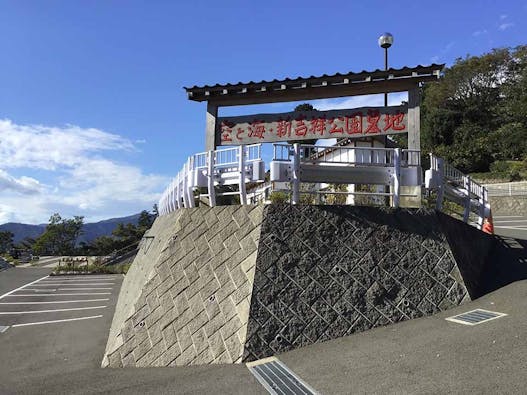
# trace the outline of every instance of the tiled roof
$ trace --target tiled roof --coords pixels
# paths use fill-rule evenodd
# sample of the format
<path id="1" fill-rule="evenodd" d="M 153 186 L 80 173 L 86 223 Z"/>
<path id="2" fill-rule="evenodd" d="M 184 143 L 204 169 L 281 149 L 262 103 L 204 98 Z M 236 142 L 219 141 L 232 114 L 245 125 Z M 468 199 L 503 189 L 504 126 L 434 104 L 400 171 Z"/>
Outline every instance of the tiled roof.
<path id="1" fill-rule="evenodd" d="M 275 79 L 269 81 L 263 80 L 258 82 L 250 81 L 246 83 L 241 82 L 233 83 L 185 87 L 190 100 L 202 101 L 209 100 L 214 97 L 226 97 L 238 96 L 249 93 L 263 93 L 272 90 L 276 91 L 285 90 L 289 88 L 298 89 L 316 87 L 324 87 L 377 81 L 411 79 L 418 82 L 423 79 L 428 79 L 432 76 L 439 78 L 440 72 L 444 68 L 445 64 L 432 64 L 427 66 L 419 65 L 415 67 L 404 67 L 399 69 L 391 68 L 387 70 L 382 70 L 378 69 L 371 71 L 364 70 L 359 72 L 338 73 L 330 75 L 312 76 L 308 77 L 286 78 L 281 80 Z"/>

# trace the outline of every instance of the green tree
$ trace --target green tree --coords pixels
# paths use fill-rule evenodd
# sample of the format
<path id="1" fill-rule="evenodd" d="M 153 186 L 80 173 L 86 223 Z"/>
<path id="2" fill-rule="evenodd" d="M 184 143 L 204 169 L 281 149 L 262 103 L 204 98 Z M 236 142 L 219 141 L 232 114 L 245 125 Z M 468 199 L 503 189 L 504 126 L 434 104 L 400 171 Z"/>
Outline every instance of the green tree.
<path id="1" fill-rule="evenodd" d="M 521 160 L 527 156 L 527 46 L 521 46 L 514 49 L 497 49 L 481 56 L 469 56 L 457 59 L 453 66 L 445 70 L 444 77 L 440 82 L 425 85 L 423 89 L 422 116 L 421 132 L 423 153 L 432 152 L 442 156 L 455 166 L 466 172 L 487 172 L 494 160 Z"/>
<path id="2" fill-rule="evenodd" d="M 83 220 L 83 216 L 76 216 L 71 219 L 63 219 L 57 212 L 51 216 L 48 224 L 43 234 L 37 238 L 33 248 L 34 252 L 41 255 L 45 254 L 54 255 L 71 255 L 74 251 L 77 239 L 82 232 Z"/>
<path id="3" fill-rule="evenodd" d="M 8 231 L 0 231 L 0 253 L 6 253 L 13 245 L 13 239 L 14 235 L 12 232 Z"/>
<path id="4" fill-rule="evenodd" d="M 297 105 L 294 109 L 294 111 L 298 112 L 309 111 L 319 111 L 313 107 L 310 103 L 304 103 Z M 296 140 L 288 141 L 289 144 L 299 143 L 304 144 L 311 145 L 315 145 L 318 140 L 319 139 L 311 139 L 307 140 Z M 308 156 L 309 152 L 307 148 L 304 154 Z"/>

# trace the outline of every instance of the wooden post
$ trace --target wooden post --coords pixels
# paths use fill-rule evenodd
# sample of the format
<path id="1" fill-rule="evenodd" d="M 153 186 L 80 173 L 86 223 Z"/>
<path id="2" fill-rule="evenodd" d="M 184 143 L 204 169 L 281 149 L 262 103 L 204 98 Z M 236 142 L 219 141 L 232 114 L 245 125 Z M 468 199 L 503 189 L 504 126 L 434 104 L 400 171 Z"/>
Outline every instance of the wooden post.
<path id="1" fill-rule="evenodd" d="M 210 151 L 216 149 L 216 123 L 218 112 L 218 106 L 207 101 L 206 125 L 205 148 L 205 150 Z"/>
<path id="2" fill-rule="evenodd" d="M 415 150 L 420 150 L 420 95 L 419 88 L 420 87 L 416 86 L 408 91 L 408 149 Z"/>

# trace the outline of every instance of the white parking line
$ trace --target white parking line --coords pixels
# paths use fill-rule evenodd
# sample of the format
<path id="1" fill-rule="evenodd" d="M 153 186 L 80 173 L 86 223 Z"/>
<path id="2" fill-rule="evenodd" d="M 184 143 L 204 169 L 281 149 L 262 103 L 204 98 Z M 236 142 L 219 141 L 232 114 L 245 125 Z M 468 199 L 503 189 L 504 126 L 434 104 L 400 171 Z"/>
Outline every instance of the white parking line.
<path id="1" fill-rule="evenodd" d="M 43 277 L 30 283 L 24 285 L 18 288 L 6 293 L 1 296 L 0 295 L 0 299 L 4 298 L 4 297 L 8 296 L 13 293 L 24 288 L 25 287 L 36 283 L 50 276 L 46 276 L 44 277 Z"/>
<path id="2" fill-rule="evenodd" d="M 522 230 L 527 230 L 527 226 L 495 226 L 495 228 L 505 229 Z"/>
<path id="3" fill-rule="evenodd" d="M 103 317 L 103 315 L 96 315 L 98 316 L 93 316 L 76 318 L 59 320 L 46 321 L 30 323 L 18 324 L 11 325 L 11 327 L 19 327 L 35 325 L 47 324 L 63 322 L 76 321 L 92 319 L 99 318 Z"/>
<path id="4" fill-rule="evenodd" d="M 527 220 L 523 219 L 524 220 L 506 220 L 498 221 L 494 221 L 494 224 L 499 223 L 527 223 Z"/>
<path id="5" fill-rule="evenodd" d="M 69 277 L 61 276 L 49 276 L 49 279 L 52 280 L 63 281 L 61 280 L 76 281 L 85 281 L 100 280 L 104 279 L 105 280 L 112 279 L 116 278 L 117 275 L 100 276 L 88 276 L 78 275 L 76 276 L 67 276 Z M 82 276 L 85 278 L 78 278 Z"/>
<path id="6" fill-rule="evenodd" d="M 44 296 L 66 296 L 87 295 L 109 295 L 112 293 L 110 292 L 104 292 L 100 293 L 66 293 L 46 294 L 39 293 L 31 294 L 25 294 L 7 295 L 5 296 L 16 297 L 24 297 L 39 296 L 37 297 Z"/>
<path id="7" fill-rule="evenodd" d="M 521 218 L 524 216 L 493 216 L 493 219 L 510 218 Z"/>
<path id="8" fill-rule="evenodd" d="M 109 301 L 108 297 L 103 299 L 90 299 L 82 300 L 60 301 L 51 301 L 29 302 L 1 302 L 0 305 L 25 305 L 44 304 L 52 304 L 71 303 L 92 302 L 105 301 Z"/>
<path id="9" fill-rule="evenodd" d="M 71 311 L 87 310 L 96 309 L 100 309 L 108 307 L 106 306 L 94 306 L 92 307 L 85 307 L 77 308 L 65 309 L 43 310 L 26 311 L 8 312 L 0 312 L 0 315 L 14 315 L 25 314 L 46 313 L 60 312 Z"/>
<path id="10" fill-rule="evenodd" d="M 101 281 L 113 281 L 116 279 L 114 278 L 99 278 L 81 279 L 61 278 L 53 277 L 55 276 L 50 276 L 46 281 L 50 281 L 48 282 L 54 281 L 61 282 L 59 281 L 76 282 L 82 282 Z"/>
<path id="11" fill-rule="evenodd" d="M 32 285 L 35 287 L 58 286 L 57 285 L 65 286 L 63 285 L 72 286 L 83 286 L 102 285 L 113 285 L 116 283 L 84 283 L 80 284 L 62 283 L 42 282 L 43 283 Z"/>
<path id="12" fill-rule="evenodd" d="M 83 290 L 110 290 L 113 288 L 111 287 L 99 287 L 101 288 L 95 287 L 93 287 L 88 288 L 60 288 L 57 290 L 62 291 L 66 291 Z"/>
<path id="13" fill-rule="evenodd" d="M 45 289 L 35 288 L 23 288 L 22 291 L 32 291 L 43 292 L 50 291 L 48 292 L 53 292 L 57 290 L 56 288 L 49 288 Z"/>

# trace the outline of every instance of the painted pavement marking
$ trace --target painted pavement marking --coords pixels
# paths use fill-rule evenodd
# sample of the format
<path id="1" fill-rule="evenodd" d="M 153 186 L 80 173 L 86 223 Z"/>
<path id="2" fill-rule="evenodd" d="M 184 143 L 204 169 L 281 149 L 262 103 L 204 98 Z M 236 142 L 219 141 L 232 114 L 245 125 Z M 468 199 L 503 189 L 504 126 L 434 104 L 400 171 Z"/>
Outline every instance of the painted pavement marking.
<path id="1" fill-rule="evenodd" d="M 0 296 L 0 299 L 10 295 L 15 292 L 22 289 L 27 286 L 34 284 L 50 276 L 46 276 L 44 277 L 43 277 L 34 281 L 24 285 L 11 291 L 4 294 Z"/>
<path id="2" fill-rule="evenodd" d="M 0 315 L 15 315 L 26 314 L 47 313 L 61 312 L 70 311 L 76 311 L 85 310 L 100 309 L 108 307 L 106 306 L 94 306 L 92 307 L 85 307 L 77 308 L 65 309 L 43 310 L 24 311 L 10 312 L 0 312 Z"/>
<path id="3" fill-rule="evenodd" d="M 7 296 L 14 297 L 18 297 L 47 296 L 67 296 L 88 295 L 111 295 L 111 292 L 100 292 L 98 293 L 68 293 L 44 294 L 40 293 L 30 294 L 23 294 L 5 295 Z"/>
<path id="4" fill-rule="evenodd" d="M 91 302 L 108 301 L 109 299 L 110 298 L 106 298 L 102 299 L 88 299 L 82 300 L 60 301 L 50 301 L 28 302 L 0 302 L 0 305 L 24 305 L 45 304 L 53 304 L 72 303 Z"/>
<path id="5" fill-rule="evenodd" d="M 94 319 L 103 317 L 103 315 L 98 315 L 96 316 L 92 316 L 76 318 L 57 320 L 45 321 L 29 323 L 19 324 L 15 324 L 11 326 L 13 327 L 19 327 L 37 325 L 48 324 L 64 322 L 78 321 L 83 320 Z"/>
<path id="6" fill-rule="evenodd" d="M 84 290 L 110 290 L 113 288 L 111 287 L 88 287 L 84 288 L 58 288 L 59 291 L 67 291 Z"/>

